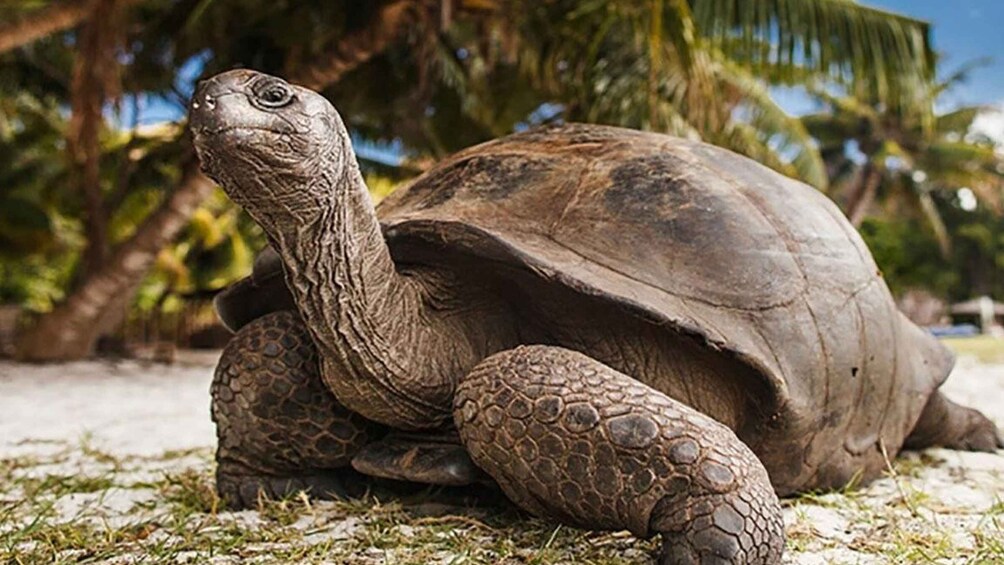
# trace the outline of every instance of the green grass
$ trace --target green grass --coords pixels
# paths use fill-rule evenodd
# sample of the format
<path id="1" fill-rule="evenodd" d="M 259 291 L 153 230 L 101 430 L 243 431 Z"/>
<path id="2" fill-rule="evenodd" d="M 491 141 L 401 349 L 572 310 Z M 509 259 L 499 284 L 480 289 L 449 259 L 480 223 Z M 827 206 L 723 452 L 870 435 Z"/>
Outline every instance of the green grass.
<path id="1" fill-rule="evenodd" d="M 942 343 L 948 347 L 959 356 L 970 356 L 975 357 L 984 363 L 1004 363 L 1004 338 L 999 338 L 991 336 L 981 336 L 941 339 Z"/>
<path id="2" fill-rule="evenodd" d="M 0 564 L 127 562 L 136 559 L 143 563 L 203 563 L 223 556 L 233 562 L 268 563 L 343 563 L 351 565 L 448 563 L 452 565 L 471 564 L 549 565 L 569 563 L 616 565 L 642 562 L 657 549 L 657 540 L 638 540 L 624 533 L 597 533 L 556 526 L 550 522 L 532 519 L 507 507 L 478 507 L 431 504 L 427 497 L 380 499 L 371 496 L 345 502 L 317 502 L 299 494 L 283 500 L 260 500 L 256 512 L 231 513 L 223 510 L 213 487 L 213 468 L 210 451 L 167 453 L 162 457 L 115 457 L 94 448 L 86 437 L 77 445 L 68 444 L 52 455 L 0 459 Z M 103 493 L 110 489 L 143 491 L 144 496 L 125 512 L 102 508 Z M 60 500 L 68 496 L 94 496 L 96 504 L 80 506 L 75 515 L 60 514 Z M 129 473 L 166 468 L 152 480 L 138 481 L 128 479 Z M 170 467 L 184 457 L 186 468 Z"/>
<path id="3" fill-rule="evenodd" d="M 624 532 L 587 532 L 531 518 L 505 506 L 475 506 L 441 501 L 434 492 L 398 498 L 368 496 L 343 502 L 318 502 L 297 494 L 284 500 L 261 500 L 255 512 L 225 512 L 214 490 L 212 454 L 209 450 L 167 453 L 160 457 L 116 457 L 93 448 L 87 440 L 51 455 L 0 459 L 0 563 L 185 563 L 222 562 L 375 565 L 379 563 L 421 565 L 426 563 L 528 565 L 649 563 L 658 548 L 658 539 L 638 540 Z M 846 488 L 832 493 L 812 493 L 783 501 L 789 513 L 788 552 L 810 552 L 849 549 L 891 563 L 1004 563 L 1004 502 L 999 500 L 982 513 L 943 508 L 933 495 L 923 490 L 925 472 L 948 463 L 921 453 L 890 462 L 885 494 L 880 497 L 853 482 Z M 85 505 L 74 515 L 61 514 L 60 501 L 67 496 L 102 499 L 103 489 L 143 491 L 131 508 L 111 510 Z M 820 513 L 838 514 L 848 527 L 823 532 L 813 518 Z M 962 526 L 950 523 L 961 515 L 969 521 Z M 135 480 L 136 471 L 147 479 Z"/>

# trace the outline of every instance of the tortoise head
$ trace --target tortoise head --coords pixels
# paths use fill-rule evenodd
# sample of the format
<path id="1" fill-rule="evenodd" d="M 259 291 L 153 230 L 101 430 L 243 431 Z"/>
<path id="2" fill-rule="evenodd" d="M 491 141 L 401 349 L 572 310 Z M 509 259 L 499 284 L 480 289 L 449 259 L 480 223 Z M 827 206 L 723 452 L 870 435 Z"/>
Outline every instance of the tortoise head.
<path id="1" fill-rule="evenodd" d="M 270 75 L 242 69 L 225 72 L 199 83 L 190 104 L 190 126 L 203 171 L 220 184 L 232 199 L 250 212 L 259 222 L 266 223 L 310 218 L 312 213 L 331 206 L 347 163 L 353 156 L 347 131 L 338 113 L 323 96 Z"/>

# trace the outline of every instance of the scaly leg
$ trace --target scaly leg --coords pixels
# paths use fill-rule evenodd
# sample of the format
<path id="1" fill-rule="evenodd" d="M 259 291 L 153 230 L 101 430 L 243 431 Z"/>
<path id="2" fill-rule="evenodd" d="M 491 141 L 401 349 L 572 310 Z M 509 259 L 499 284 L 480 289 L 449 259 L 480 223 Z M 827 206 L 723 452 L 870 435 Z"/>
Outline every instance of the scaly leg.
<path id="1" fill-rule="evenodd" d="M 454 417 L 462 439 L 476 464 L 494 478 L 511 500 L 532 513 L 588 529 L 626 529 L 643 538 L 660 532 L 663 540 L 660 564 L 720 563 L 778 564 L 785 544 L 780 505 L 761 462 L 728 428 L 647 386 L 580 353 L 553 346 L 524 346 L 491 356 L 475 367 L 459 384 L 454 406 Z"/>
<path id="2" fill-rule="evenodd" d="M 272 498 L 279 498 L 304 489 L 316 497 L 344 496 L 359 478 L 349 465 L 353 456 L 378 430 L 377 426 L 341 406 L 323 384 L 319 375 L 316 350 L 302 321 L 293 311 L 282 311 L 266 315 L 242 327 L 224 349 L 211 387 L 213 420 L 217 425 L 217 490 L 228 505 L 236 507 L 254 506 L 260 493 Z"/>
<path id="3" fill-rule="evenodd" d="M 928 401 L 917 424 L 906 440 L 904 447 L 910 449 L 920 449 L 937 446 L 961 450 L 993 452 L 1004 447 L 1004 438 L 993 422 L 976 410 L 959 405 L 946 398 L 940 391 L 935 391 Z"/>

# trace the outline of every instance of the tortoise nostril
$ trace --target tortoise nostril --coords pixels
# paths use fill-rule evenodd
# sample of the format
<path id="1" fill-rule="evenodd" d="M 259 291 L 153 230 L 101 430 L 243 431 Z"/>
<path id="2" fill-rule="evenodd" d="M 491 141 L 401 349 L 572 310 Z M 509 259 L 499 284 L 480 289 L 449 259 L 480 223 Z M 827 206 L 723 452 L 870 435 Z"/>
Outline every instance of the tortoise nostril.
<path id="1" fill-rule="evenodd" d="M 219 129 L 221 117 L 218 112 L 223 109 L 218 107 L 219 98 L 218 93 L 213 92 L 215 85 L 203 81 L 198 87 L 190 102 L 190 126 L 195 133 L 206 133 Z"/>

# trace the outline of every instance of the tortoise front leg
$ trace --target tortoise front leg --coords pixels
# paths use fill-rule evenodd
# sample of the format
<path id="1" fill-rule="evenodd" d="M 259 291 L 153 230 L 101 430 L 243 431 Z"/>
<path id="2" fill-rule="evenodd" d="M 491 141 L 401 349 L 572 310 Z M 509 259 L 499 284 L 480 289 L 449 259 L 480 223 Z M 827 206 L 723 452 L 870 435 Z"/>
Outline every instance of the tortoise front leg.
<path id="1" fill-rule="evenodd" d="M 459 384 L 454 407 L 455 423 L 474 461 L 496 480 L 510 499 L 532 513 L 588 529 L 626 529 L 643 538 L 659 532 L 663 540 L 660 563 L 731 563 L 766 564 L 779 562 L 785 541 L 780 506 L 762 463 L 728 428 L 647 386 L 580 353 L 553 346 L 526 346 L 493 355 L 474 368 Z"/>
<path id="2" fill-rule="evenodd" d="M 377 426 L 339 404 L 320 379 L 316 349 L 303 322 L 293 311 L 280 311 L 263 316 L 242 327 L 224 349 L 211 387 L 213 419 L 217 426 L 217 490 L 227 505 L 234 507 L 254 507 L 260 494 L 276 499 L 303 490 L 318 498 L 347 495 L 352 484 L 362 478 L 350 468 L 351 459 L 377 430 Z"/>

